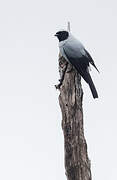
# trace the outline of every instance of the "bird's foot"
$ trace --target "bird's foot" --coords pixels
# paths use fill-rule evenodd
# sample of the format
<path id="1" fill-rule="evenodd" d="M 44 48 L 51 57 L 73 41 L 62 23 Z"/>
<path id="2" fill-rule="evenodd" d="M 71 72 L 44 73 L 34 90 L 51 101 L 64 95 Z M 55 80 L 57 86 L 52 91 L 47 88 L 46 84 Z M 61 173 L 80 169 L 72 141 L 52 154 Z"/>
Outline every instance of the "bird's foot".
<path id="1" fill-rule="evenodd" d="M 57 85 L 55 85 L 56 90 L 57 89 L 61 89 L 60 88 L 62 84 L 61 82 Z M 59 79 L 59 81 L 60 81 L 60 80 Z"/>
<path id="2" fill-rule="evenodd" d="M 60 79 L 59 80 L 60 83 L 57 85 L 55 85 L 56 90 L 57 89 L 60 89 L 61 85 L 62 87 L 63 77 Z"/>

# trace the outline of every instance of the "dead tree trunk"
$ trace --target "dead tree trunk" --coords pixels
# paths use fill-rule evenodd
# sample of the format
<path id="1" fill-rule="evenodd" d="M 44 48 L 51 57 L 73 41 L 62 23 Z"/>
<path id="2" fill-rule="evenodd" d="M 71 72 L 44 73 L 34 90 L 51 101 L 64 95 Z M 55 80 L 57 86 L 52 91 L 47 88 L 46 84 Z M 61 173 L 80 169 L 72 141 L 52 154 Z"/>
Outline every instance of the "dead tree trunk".
<path id="1" fill-rule="evenodd" d="M 82 103 L 83 93 L 81 85 L 81 80 L 80 76 L 77 72 L 70 64 L 66 65 L 66 62 L 64 58 L 59 58 L 59 64 L 60 76 L 66 69 L 63 82 L 60 88 L 59 103 L 61 108 L 62 114 L 62 127 L 64 135 L 64 140 L 65 160 L 65 168 L 66 172 L 65 173 L 67 177 L 67 180 L 91 180 L 91 176 L 90 161 L 88 157 L 87 150 L 87 146 L 86 141 L 84 136 L 83 121 L 83 114 Z"/>

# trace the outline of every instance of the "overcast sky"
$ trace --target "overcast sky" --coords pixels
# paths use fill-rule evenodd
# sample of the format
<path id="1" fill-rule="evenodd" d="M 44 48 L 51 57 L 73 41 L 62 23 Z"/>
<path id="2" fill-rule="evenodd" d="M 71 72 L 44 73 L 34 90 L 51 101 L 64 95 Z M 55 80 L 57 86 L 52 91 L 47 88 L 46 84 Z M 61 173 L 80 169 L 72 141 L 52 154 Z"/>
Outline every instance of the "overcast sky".
<path id="1" fill-rule="evenodd" d="M 58 102 L 58 98 L 59 92 L 55 90 L 54 86 L 58 81 L 59 77 L 58 70 L 58 42 L 54 35 L 56 31 L 67 26 L 67 21 L 71 21 L 71 31 L 85 46 L 92 56 L 101 73 L 99 75 L 93 67 L 91 73 L 99 94 L 99 99 L 95 100 L 93 99 L 89 88 L 86 83 L 82 80 L 84 95 L 83 105 L 84 115 L 85 135 L 88 145 L 88 151 L 92 166 L 92 174 L 93 180 L 106 179 L 106 180 L 117 179 L 117 115 L 117 55 L 117 0 L 81 0 L 77 1 L 59 0 L 60 1 L 52 0 L 22 0 L 18 1 L 14 0 L 1 0 L 0 3 L 0 180 L 7 180 L 66 180 L 64 166 L 64 146 L 63 135 L 61 127 L 61 113 Z"/>

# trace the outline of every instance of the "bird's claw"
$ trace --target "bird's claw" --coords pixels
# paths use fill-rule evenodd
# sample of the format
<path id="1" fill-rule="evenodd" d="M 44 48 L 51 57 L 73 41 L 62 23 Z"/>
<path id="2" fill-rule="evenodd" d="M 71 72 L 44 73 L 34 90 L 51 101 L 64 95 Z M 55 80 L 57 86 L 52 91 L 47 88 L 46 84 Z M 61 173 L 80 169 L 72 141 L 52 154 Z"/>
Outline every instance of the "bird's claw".
<path id="1" fill-rule="evenodd" d="M 57 84 L 59 85 L 55 85 L 56 90 L 57 89 L 61 89 L 60 88 L 62 84 L 62 83 Z"/>

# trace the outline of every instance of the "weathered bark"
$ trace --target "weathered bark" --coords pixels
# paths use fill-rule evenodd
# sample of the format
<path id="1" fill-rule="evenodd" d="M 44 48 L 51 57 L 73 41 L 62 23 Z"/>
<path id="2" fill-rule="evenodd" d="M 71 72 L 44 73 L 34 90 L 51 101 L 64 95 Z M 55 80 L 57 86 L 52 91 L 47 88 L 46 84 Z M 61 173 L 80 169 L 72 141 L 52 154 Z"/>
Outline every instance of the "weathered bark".
<path id="1" fill-rule="evenodd" d="M 83 93 L 81 85 L 81 80 L 80 76 L 74 68 L 69 64 L 68 65 L 65 73 L 63 82 L 60 88 L 59 103 L 61 108 L 62 114 L 62 127 L 64 135 L 64 140 L 65 160 L 65 168 L 66 172 L 65 173 L 67 177 L 67 180 L 91 180 L 91 176 L 90 161 L 88 157 L 87 150 L 87 146 L 86 141 L 84 136 L 83 121 L 83 114 L 82 103 Z M 64 58 L 59 58 L 59 66 L 60 76 L 64 71 L 66 66 L 66 62 Z"/>

